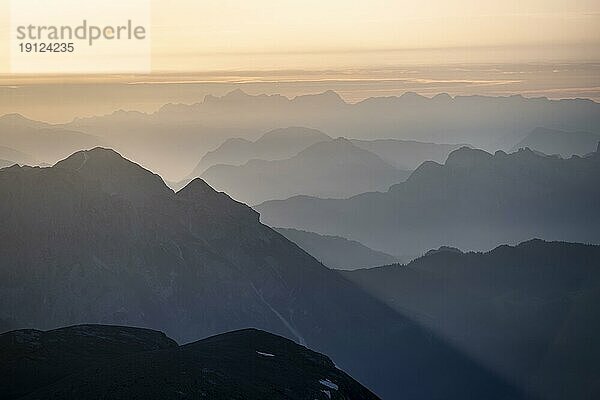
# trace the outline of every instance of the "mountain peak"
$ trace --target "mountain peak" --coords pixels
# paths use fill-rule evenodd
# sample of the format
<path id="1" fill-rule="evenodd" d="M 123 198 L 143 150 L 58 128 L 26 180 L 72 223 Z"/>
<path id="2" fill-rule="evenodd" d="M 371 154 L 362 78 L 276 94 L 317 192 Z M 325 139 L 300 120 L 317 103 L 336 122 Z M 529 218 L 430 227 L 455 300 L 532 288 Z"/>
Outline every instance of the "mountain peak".
<path id="1" fill-rule="evenodd" d="M 26 117 L 21 114 L 17 113 L 11 113 L 0 116 L 0 123 L 5 124 L 12 126 L 29 127 L 36 128 L 40 128 L 50 126 L 47 123 L 33 120 Z"/>
<path id="2" fill-rule="evenodd" d="M 446 166 L 457 167 L 471 167 L 481 163 L 485 162 L 494 157 L 493 155 L 483 150 L 478 149 L 474 149 L 464 146 L 450 153 L 445 164 Z"/>
<path id="3" fill-rule="evenodd" d="M 223 192 L 218 192 L 201 178 L 195 178 L 176 194 L 180 198 L 192 201 L 202 209 L 210 211 L 210 216 L 212 219 L 216 215 L 227 215 L 235 218 L 237 222 L 245 219 L 254 222 L 258 222 L 259 218 L 259 214 L 251 208 L 245 204 L 232 199 L 230 196 Z"/>
<path id="4" fill-rule="evenodd" d="M 74 171 L 90 180 L 100 182 L 104 190 L 112 194 L 119 194 L 131 200 L 145 202 L 150 198 L 159 195 L 163 196 L 174 194 L 163 181 L 161 177 L 126 159 L 113 149 L 97 147 L 90 150 L 82 150 L 55 164 L 54 168 L 60 168 Z"/>
<path id="5" fill-rule="evenodd" d="M 211 196 L 218 194 L 210 185 L 200 178 L 195 178 L 188 183 L 185 187 L 180 190 L 177 194 L 186 197 L 200 197 L 208 195 Z"/>
<path id="6" fill-rule="evenodd" d="M 224 96 L 224 98 L 231 99 L 241 99 L 251 97 L 251 95 L 250 95 L 241 89 L 239 88 L 238 88 L 228 93 Z"/>
<path id="7" fill-rule="evenodd" d="M 415 92 L 411 91 L 407 91 L 400 96 L 400 98 L 410 100 L 420 100 L 427 99 L 427 98 Z"/>
<path id="8" fill-rule="evenodd" d="M 452 99 L 452 98 L 449 94 L 444 92 L 445 93 L 440 93 L 435 95 L 432 99 L 438 101 L 451 101 Z"/>
<path id="9" fill-rule="evenodd" d="M 303 127 L 295 126 L 290 127 L 274 129 L 262 135 L 255 143 L 260 143 L 268 141 L 275 139 L 298 139 L 309 138 L 313 137 L 324 141 L 332 139 L 329 136 L 319 130 Z"/>
<path id="10" fill-rule="evenodd" d="M 342 97 L 336 92 L 332 90 L 328 90 L 320 93 L 302 95 L 295 97 L 292 101 L 297 103 L 300 102 L 305 102 L 308 104 L 320 106 L 323 105 L 327 105 L 346 104 Z M 310 103 L 314 101 L 317 103 Z"/>
<path id="11" fill-rule="evenodd" d="M 0 115 L 0 120 L 3 121 L 7 122 L 18 121 L 30 121 L 29 119 L 18 113 L 9 113 L 1 116 Z"/>
<path id="12" fill-rule="evenodd" d="M 425 256 L 430 256 L 436 254 L 442 253 L 463 254 L 463 252 L 459 249 L 455 247 L 447 246 L 442 246 L 437 249 L 428 250 Z"/>
<path id="13" fill-rule="evenodd" d="M 99 163 L 107 164 L 110 163 L 119 163 L 121 164 L 126 163 L 135 164 L 127 160 L 114 150 L 109 148 L 96 147 L 89 150 L 82 150 L 74 153 L 65 159 L 57 162 L 55 166 L 57 167 L 74 170 L 80 170 L 85 167 L 89 160 Z"/>

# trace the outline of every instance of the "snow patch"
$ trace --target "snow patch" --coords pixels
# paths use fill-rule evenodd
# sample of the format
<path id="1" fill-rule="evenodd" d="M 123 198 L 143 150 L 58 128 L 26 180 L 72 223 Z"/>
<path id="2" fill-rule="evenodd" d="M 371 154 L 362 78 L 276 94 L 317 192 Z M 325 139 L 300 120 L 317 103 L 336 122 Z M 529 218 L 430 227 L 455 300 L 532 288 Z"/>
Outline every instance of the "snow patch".
<path id="1" fill-rule="evenodd" d="M 262 356 L 270 357 L 274 357 L 274 355 L 273 354 L 257 351 L 256 352 L 256 353 Z"/>
<path id="2" fill-rule="evenodd" d="M 331 398 L 331 394 L 329 390 L 321 390 L 330 400 Z"/>

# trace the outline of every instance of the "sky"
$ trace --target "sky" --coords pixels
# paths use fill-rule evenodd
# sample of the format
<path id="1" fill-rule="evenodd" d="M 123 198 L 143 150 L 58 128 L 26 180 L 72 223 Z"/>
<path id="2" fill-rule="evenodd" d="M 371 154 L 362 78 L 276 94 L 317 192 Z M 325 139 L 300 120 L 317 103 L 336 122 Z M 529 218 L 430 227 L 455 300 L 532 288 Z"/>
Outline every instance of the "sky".
<path id="1" fill-rule="evenodd" d="M 153 111 L 166 102 L 200 102 L 205 94 L 223 94 L 237 85 L 251 93 L 281 93 L 289 96 L 335 89 L 348 101 L 358 101 L 370 96 L 400 95 L 405 91 L 414 91 L 428 96 L 443 92 L 458 95 L 468 94 L 546 96 L 553 98 L 585 97 L 600 101 L 600 0 L 532 0 L 424 0 L 420 1 L 388 0 L 231 0 L 209 1 L 187 0 L 134 0 L 150 3 L 151 69 L 149 74 L 77 74 L 9 74 L 10 0 L 0 0 L 0 113 L 17 112 L 55 122 L 119 108 Z M 102 0 L 103 3 L 128 4 L 118 0 Z M 48 5 L 48 0 L 26 0 Z M 85 4 L 93 9 L 94 0 L 86 0 Z M 106 90 L 99 90 L 97 84 L 103 84 Z"/>
<path id="2" fill-rule="evenodd" d="M 420 64 L 445 61 L 439 50 L 469 49 L 473 61 L 490 61 L 495 57 L 510 58 L 512 54 L 520 59 L 528 57 L 538 60 L 585 59 L 599 56 L 588 51 L 600 45 L 600 1 L 528 0 L 489 1 L 473 0 L 396 1 L 384 0 L 357 1 L 341 0 L 320 1 L 316 0 L 292 1 L 261 0 L 257 1 L 227 0 L 217 2 L 179 1 L 176 8 L 169 2 L 155 1 L 153 12 L 153 46 L 155 67 L 159 70 L 174 70 L 183 64 L 197 69 L 264 68 L 328 68 L 351 64 L 364 66 L 378 61 L 372 58 L 372 52 L 409 50 L 408 55 L 391 61 Z"/>
<path id="3" fill-rule="evenodd" d="M 155 72 L 182 71 L 291 69 L 317 69 L 384 64 L 422 64 L 464 61 L 476 62 L 581 60 L 598 61 L 600 41 L 600 2 L 596 0 L 571 1 L 559 0 L 509 0 L 505 1 L 457 0 L 452 1 L 442 0 L 409 1 L 399 0 L 302 0 L 253 0 L 198 1 L 194 0 L 151 0 L 152 68 Z M 5 47 L 8 33 L 9 0 L 2 0 L 0 37 Z M 3 57 L 0 67 L 6 72 L 8 52 L 1 48 Z"/>

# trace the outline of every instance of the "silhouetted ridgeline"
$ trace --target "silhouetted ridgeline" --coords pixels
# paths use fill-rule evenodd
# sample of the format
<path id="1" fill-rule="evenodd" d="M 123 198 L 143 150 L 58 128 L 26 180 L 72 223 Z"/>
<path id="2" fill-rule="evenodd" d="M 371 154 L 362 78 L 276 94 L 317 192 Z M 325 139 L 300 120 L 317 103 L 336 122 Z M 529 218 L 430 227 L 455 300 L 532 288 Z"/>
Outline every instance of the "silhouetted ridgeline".
<path id="1" fill-rule="evenodd" d="M 240 399 L 338 399 L 377 400 L 376 396 L 335 366 L 330 359 L 284 338 L 253 329 L 240 330 L 212 337 L 189 344 L 180 346 L 160 332 L 137 328 L 99 325 L 81 325 L 50 331 L 24 330 L 14 331 L 0 335 L 0 350 L 3 356 L 0 360 L 0 386 L 3 391 L 3 399 L 68 399 L 87 400 L 112 398 L 129 399 L 179 399 L 186 397 L 221 400 Z"/>
<path id="2" fill-rule="evenodd" d="M 578 242 L 600 243 L 600 184 L 600 153 L 596 152 L 583 157 L 574 156 L 568 159 L 537 154 L 527 149 L 508 154 L 501 152 L 491 154 L 481 150 L 462 148 L 451 153 L 444 165 L 433 162 L 424 162 L 405 182 L 392 186 L 386 193 L 366 193 L 347 199 L 323 199 L 300 196 L 281 201 L 269 201 L 255 207 L 260 213 L 262 222 L 272 226 L 289 227 L 324 234 L 337 235 L 358 241 L 374 249 L 397 255 L 415 256 L 443 245 L 447 245 L 469 250 L 486 250 L 505 243 L 511 244 L 537 237 L 550 240 L 564 240 Z"/>
<path id="3" fill-rule="evenodd" d="M 13 167 L 0 170 L 0 271 L 0 319 L 5 329 L 28 328 L 47 329 L 82 323 L 96 323 L 142 326 L 161 330 L 179 341 L 184 342 L 235 329 L 255 327 L 285 336 L 330 356 L 342 368 L 383 398 L 394 399 L 400 393 L 407 399 L 474 396 L 496 399 L 519 396 L 513 387 L 404 316 L 364 292 L 338 273 L 327 268 L 281 235 L 259 222 L 258 213 L 215 190 L 198 178 L 175 194 L 160 178 L 111 150 L 98 148 L 77 153 L 49 168 Z"/>
<path id="4" fill-rule="evenodd" d="M 253 205 L 271 199 L 284 199 L 301 194 L 319 196 L 327 198 L 343 198 L 369 191 L 386 190 L 392 185 L 404 181 L 409 175 L 408 171 L 400 170 L 385 162 L 377 155 L 367 150 L 361 149 L 345 138 L 338 138 L 334 140 L 314 144 L 289 159 L 269 161 L 261 160 L 252 160 L 241 166 L 221 165 L 212 166 L 202 174 L 202 178 L 218 190 L 223 190 L 237 200 Z"/>
<path id="5" fill-rule="evenodd" d="M 315 233 L 286 228 L 273 228 L 278 232 L 310 254 L 325 265 L 331 268 L 349 270 L 359 268 L 378 266 L 394 262 L 398 260 L 391 255 L 373 250 L 355 241 L 351 241 L 341 237 L 336 236 L 320 235 Z"/>
<path id="6" fill-rule="evenodd" d="M 113 147 L 123 154 L 154 170 L 170 181 L 178 181 L 187 176 L 206 152 L 217 147 L 227 138 L 242 138 L 250 141 L 273 129 L 298 126 L 308 126 L 326 133 L 332 137 L 344 137 L 356 139 L 397 139 L 439 143 L 465 143 L 491 151 L 511 149 L 537 127 L 564 131 L 600 133 L 600 105 L 590 100 L 579 99 L 551 100 L 544 98 L 465 96 L 450 97 L 442 94 L 429 99 L 410 92 L 400 96 L 370 98 L 355 104 L 346 103 L 335 92 L 329 91 L 320 94 L 299 96 L 291 99 L 278 95 L 248 95 L 238 90 L 221 97 L 207 96 L 202 102 L 190 105 L 170 104 L 151 114 L 132 111 L 119 111 L 103 116 L 76 119 L 72 123 L 61 125 L 50 125 L 16 116 L 2 117 L 0 121 L 0 144 L 30 154 L 41 162 L 53 163 L 75 151 L 100 145 Z M 402 169 L 414 169 L 407 165 L 394 165 Z"/>
<path id="7" fill-rule="evenodd" d="M 542 399 L 591 399 L 600 397 L 600 389 L 597 384 L 600 373 L 600 344 L 597 339 L 600 335 L 600 246 L 532 240 L 514 247 L 502 246 L 486 253 L 462 253 L 455 249 L 444 248 L 431 252 L 405 266 L 397 265 L 353 271 L 343 271 L 344 275 L 391 306 L 414 318 L 433 331 L 451 340 L 460 349 Z"/>

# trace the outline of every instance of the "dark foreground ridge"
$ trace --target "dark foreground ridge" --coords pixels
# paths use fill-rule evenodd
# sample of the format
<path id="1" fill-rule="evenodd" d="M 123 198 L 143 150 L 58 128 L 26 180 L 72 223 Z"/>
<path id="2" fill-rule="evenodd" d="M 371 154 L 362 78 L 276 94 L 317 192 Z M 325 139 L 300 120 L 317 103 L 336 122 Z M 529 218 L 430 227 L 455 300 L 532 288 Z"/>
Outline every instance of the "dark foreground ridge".
<path id="1" fill-rule="evenodd" d="M 206 399 L 357 399 L 378 399 L 375 395 L 335 366 L 328 357 L 310 350 L 287 339 L 255 329 L 244 329 L 215 336 L 186 345 L 180 346 L 160 332 L 145 329 L 102 325 L 81 325 L 49 331 L 27 330 L 13 331 L 0 335 L 0 384 L 5 399 L 146 399 L 150 398 L 171 399 L 199 398 Z"/>
<path id="2" fill-rule="evenodd" d="M 432 330 L 452 339 L 457 346 L 490 368 L 542 399 L 585 399 L 600 398 L 600 367 L 597 361 L 600 357 L 600 345 L 596 339 L 600 334 L 600 323 L 598 307 L 600 300 L 600 246 L 560 242 L 548 242 L 536 239 L 513 246 L 504 245 L 486 253 L 464 252 L 447 247 L 432 251 L 406 265 L 398 264 L 355 271 L 343 271 L 344 275 L 394 308 L 401 309 Z"/>

